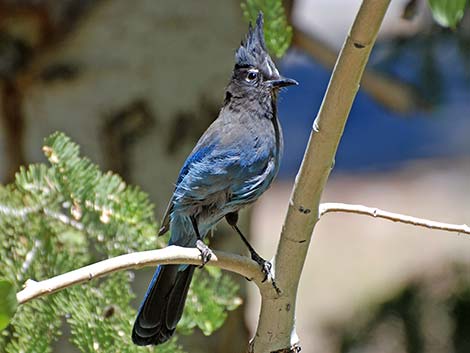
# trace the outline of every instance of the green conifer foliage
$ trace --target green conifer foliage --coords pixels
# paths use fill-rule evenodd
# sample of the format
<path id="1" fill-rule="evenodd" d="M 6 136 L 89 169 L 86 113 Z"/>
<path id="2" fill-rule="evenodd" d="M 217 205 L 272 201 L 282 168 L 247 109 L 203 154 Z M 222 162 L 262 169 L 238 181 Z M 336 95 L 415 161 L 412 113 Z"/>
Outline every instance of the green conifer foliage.
<path id="1" fill-rule="evenodd" d="M 126 185 L 119 176 L 110 172 L 104 173 L 88 159 L 79 155 L 79 146 L 62 133 L 56 133 L 46 139 L 43 150 L 50 164 L 35 164 L 20 169 L 12 185 L 0 186 L 0 278 L 6 289 L 21 288 L 28 279 L 40 281 L 102 259 L 136 251 L 153 249 L 165 244 L 156 238 L 157 226 L 154 218 L 153 207 L 146 194 L 136 187 Z M 0 353 L 37 352 L 51 352 L 51 344 L 59 338 L 64 323 L 69 326 L 72 343 L 82 352 L 144 352 L 177 353 L 182 351 L 175 339 L 155 348 L 139 347 L 132 344 L 130 337 L 132 324 L 136 313 L 129 303 L 135 297 L 131 290 L 132 272 L 124 271 L 82 285 L 78 285 L 48 296 L 31 301 L 18 307 L 8 326 L 0 332 Z M 215 268 L 197 272 L 179 332 L 190 333 L 195 326 L 201 328 L 205 334 L 209 334 L 222 325 L 227 311 L 236 308 L 240 302 L 236 295 L 237 286 Z M 12 301 L 0 301 L 0 317 L 9 321 L 8 313 L 16 309 L 14 297 Z"/>

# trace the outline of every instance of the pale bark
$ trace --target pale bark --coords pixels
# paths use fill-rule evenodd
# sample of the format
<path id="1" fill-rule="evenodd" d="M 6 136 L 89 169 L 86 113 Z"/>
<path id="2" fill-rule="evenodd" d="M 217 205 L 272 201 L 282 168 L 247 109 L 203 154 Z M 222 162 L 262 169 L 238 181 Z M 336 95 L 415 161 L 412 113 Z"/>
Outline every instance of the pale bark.
<path id="1" fill-rule="evenodd" d="M 162 249 L 140 252 L 123 255 L 108 259 L 38 282 L 29 279 L 24 286 L 26 287 L 17 293 L 17 300 L 19 304 L 23 304 L 33 299 L 54 293 L 68 287 L 95 279 L 119 271 L 163 264 L 190 264 L 201 265 L 200 251 L 194 248 L 186 248 L 174 246 L 170 246 Z M 214 253 L 207 265 L 213 265 L 229 271 L 237 273 L 253 281 L 259 288 L 264 296 L 270 292 L 275 293 L 270 280 L 262 282 L 264 277 L 258 264 L 249 258 L 243 256 L 216 251 Z"/>
<path id="2" fill-rule="evenodd" d="M 324 99 L 314 123 L 305 155 L 298 173 L 290 200 L 287 214 L 274 260 L 275 277 L 278 285 L 282 292 L 279 297 L 263 298 L 256 334 L 250 344 L 250 353 L 265 353 L 278 351 L 287 352 L 298 352 L 299 340 L 295 328 L 295 311 L 298 285 L 314 227 L 319 218 L 319 206 L 322 193 L 334 162 L 335 154 L 352 104 L 358 90 L 363 72 L 384 16 L 389 4 L 390 0 L 364 0 L 347 37 L 336 64 Z"/>
<path id="3" fill-rule="evenodd" d="M 392 212 L 366 206 L 340 203 L 322 203 L 320 206 L 320 217 L 328 213 L 335 213 L 339 212 L 366 215 L 376 218 L 380 218 L 395 222 L 409 224 L 415 226 L 444 231 L 470 235 L 470 227 L 464 223 L 459 225 L 441 222 Z"/>

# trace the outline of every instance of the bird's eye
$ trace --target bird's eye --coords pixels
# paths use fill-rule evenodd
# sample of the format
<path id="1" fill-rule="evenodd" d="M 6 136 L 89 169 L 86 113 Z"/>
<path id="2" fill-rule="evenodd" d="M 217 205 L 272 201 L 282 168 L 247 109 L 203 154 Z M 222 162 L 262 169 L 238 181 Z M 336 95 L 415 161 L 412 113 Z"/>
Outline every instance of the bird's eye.
<path id="1" fill-rule="evenodd" d="M 249 71 L 246 77 L 246 80 L 249 82 L 251 82 L 257 79 L 258 75 L 258 72 L 256 71 Z"/>

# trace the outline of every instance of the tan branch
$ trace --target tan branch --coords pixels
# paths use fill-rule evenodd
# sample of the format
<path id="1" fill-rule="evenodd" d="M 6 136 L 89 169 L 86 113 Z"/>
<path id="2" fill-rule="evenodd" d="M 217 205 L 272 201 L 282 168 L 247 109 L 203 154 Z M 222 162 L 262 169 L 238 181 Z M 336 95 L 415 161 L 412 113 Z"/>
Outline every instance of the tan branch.
<path id="1" fill-rule="evenodd" d="M 186 248 L 174 246 L 170 246 L 163 249 L 132 253 L 104 260 L 58 276 L 38 282 L 31 280 L 27 281 L 24 289 L 17 293 L 17 297 L 18 303 L 23 304 L 33 299 L 54 293 L 68 287 L 110 274 L 119 271 L 140 268 L 148 266 L 155 266 L 161 264 L 189 264 L 200 265 L 201 262 L 199 250 L 192 248 Z M 208 264 L 233 272 L 237 273 L 247 278 L 252 279 L 259 288 L 263 297 L 267 296 L 276 295 L 273 287 L 269 280 L 262 282 L 264 276 L 260 270 L 259 265 L 248 257 L 218 251 L 214 251 L 214 254 Z"/>
<path id="2" fill-rule="evenodd" d="M 386 219 L 390 221 L 414 225 L 415 226 L 464 234 L 470 234 L 470 227 L 465 224 L 460 225 L 440 222 L 435 221 L 387 211 L 376 208 L 368 207 L 361 205 L 338 203 L 322 203 L 320 206 L 320 217 L 325 214 L 335 212 L 353 213 L 356 214 L 367 215 L 373 217 Z"/>
<path id="3" fill-rule="evenodd" d="M 390 0 L 363 0 L 362 4 L 337 60 L 326 94 L 314 123 L 306 151 L 295 183 L 274 261 L 276 282 L 282 292 L 279 298 L 263 300 L 256 334 L 250 343 L 250 353 L 263 353 L 279 351 L 297 352 L 299 341 L 295 329 L 295 317 L 297 290 L 313 230 L 318 219 L 320 199 L 331 170 L 338 145 L 351 107 L 358 90 L 363 72 Z"/>

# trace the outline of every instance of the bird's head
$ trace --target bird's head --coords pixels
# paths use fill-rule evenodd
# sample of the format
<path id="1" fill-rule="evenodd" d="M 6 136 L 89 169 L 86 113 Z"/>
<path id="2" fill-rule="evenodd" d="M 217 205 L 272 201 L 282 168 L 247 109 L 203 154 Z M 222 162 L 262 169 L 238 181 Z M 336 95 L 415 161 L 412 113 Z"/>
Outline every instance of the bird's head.
<path id="1" fill-rule="evenodd" d="M 232 93 L 243 95 L 258 92 L 271 93 L 275 92 L 280 88 L 299 84 L 294 80 L 281 76 L 274 63 L 267 51 L 264 38 L 263 29 L 263 15 L 260 11 L 254 29 L 250 22 L 248 34 L 242 42 L 235 55 L 235 65 L 230 86 L 236 91 Z"/>

